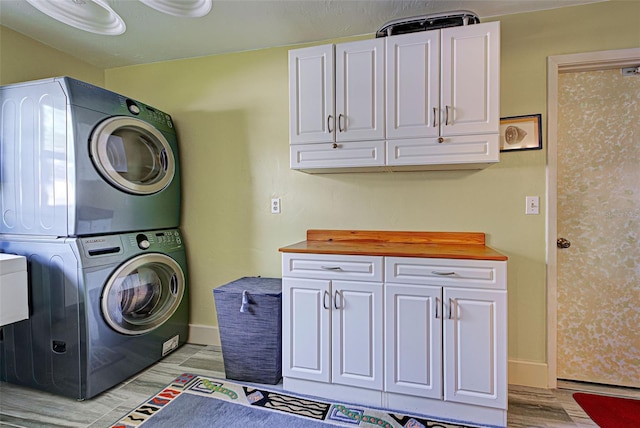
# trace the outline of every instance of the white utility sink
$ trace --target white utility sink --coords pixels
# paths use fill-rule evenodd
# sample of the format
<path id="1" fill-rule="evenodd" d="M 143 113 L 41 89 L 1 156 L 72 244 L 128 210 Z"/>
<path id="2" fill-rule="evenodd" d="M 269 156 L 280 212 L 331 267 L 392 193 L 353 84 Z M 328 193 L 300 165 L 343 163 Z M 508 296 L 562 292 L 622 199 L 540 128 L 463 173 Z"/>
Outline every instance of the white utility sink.
<path id="1" fill-rule="evenodd" d="M 9 324 L 29 318 L 28 317 L 28 285 L 26 263 L 26 258 L 22 256 L 0 253 L 0 326 Z"/>

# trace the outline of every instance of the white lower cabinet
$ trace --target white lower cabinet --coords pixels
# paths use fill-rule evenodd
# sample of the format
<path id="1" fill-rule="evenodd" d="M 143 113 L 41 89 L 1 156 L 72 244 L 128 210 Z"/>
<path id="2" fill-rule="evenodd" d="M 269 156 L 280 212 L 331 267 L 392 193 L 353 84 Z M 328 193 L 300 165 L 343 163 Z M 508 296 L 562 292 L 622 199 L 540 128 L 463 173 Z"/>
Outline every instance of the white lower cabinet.
<path id="1" fill-rule="evenodd" d="M 283 305 L 287 310 L 288 316 L 284 318 L 283 357 L 283 375 L 304 379 L 375 389 L 381 389 L 383 384 L 382 369 L 382 283 L 375 283 L 350 281 L 283 278 Z"/>
<path id="2" fill-rule="evenodd" d="M 300 379 L 379 390 L 383 388 L 383 306 L 382 257 L 285 254 L 283 258 L 283 357 L 283 376 Z"/>
<path id="3" fill-rule="evenodd" d="M 283 253 L 283 367 L 284 389 L 296 392 L 425 415 L 506 427 L 507 389 L 507 327 L 506 261 Z"/>
<path id="4" fill-rule="evenodd" d="M 456 402 L 506 409 L 507 399 L 506 298 L 506 291 L 499 291 L 446 287 L 444 291 L 445 312 L 444 329 L 444 399 Z"/>
<path id="5" fill-rule="evenodd" d="M 442 289 L 438 287 L 394 284 L 385 284 L 385 391 L 428 398 L 442 399 L 442 374 Z"/>

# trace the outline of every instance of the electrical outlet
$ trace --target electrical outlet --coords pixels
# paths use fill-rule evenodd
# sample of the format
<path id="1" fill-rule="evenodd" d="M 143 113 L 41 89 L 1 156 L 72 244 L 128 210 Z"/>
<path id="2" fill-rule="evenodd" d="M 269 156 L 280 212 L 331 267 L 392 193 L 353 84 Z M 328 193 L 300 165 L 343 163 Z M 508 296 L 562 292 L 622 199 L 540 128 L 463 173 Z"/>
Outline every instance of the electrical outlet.
<path id="1" fill-rule="evenodd" d="M 272 198 L 271 201 L 271 213 L 274 214 L 280 214 L 281 210 L 281 203 L 280 198 Z"/>
<path id="2" fill-rule="evenodd" d="M 530 215 L 534 215 L 539 214 L 539 197 L 537 196 L 528 196 L 525 198 L 526 202 L 525 214 Z"/>

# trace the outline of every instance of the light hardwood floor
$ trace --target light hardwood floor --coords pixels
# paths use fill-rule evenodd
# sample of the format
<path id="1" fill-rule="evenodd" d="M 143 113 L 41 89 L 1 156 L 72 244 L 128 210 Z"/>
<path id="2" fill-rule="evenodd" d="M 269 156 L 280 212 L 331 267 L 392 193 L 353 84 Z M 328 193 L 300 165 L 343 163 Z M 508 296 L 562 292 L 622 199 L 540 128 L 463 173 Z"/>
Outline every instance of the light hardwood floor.
<path id="1" fill-rule="evenodd" d="M 5 383 L 0 383 L 0 427 L 50 428 L 57 427 L 87 427 L 94 428 L 107 427 L 149 397 L 153 395 L 179 375 L 186 372 L 215 377 L 225 377 L 221 350 L 219 346 L 204 346 L 187 344 L 172 353 L 158 363 L 128 380 L 90 400 L 79 401 Z M 561 389 L 553 390 L 516 386 L 509 386 L 508 428 L 528 427 L 553 428 L 576 427 L 597 427 L 586 415 L 572 397 L 574 390 L 586 388 L 581 384 L 564 383 Z M 640 397 L 640 391 L 623 389 L 621 395 Z M 620 394 L 620 390 L 607 390 L 608 393 Z"/>

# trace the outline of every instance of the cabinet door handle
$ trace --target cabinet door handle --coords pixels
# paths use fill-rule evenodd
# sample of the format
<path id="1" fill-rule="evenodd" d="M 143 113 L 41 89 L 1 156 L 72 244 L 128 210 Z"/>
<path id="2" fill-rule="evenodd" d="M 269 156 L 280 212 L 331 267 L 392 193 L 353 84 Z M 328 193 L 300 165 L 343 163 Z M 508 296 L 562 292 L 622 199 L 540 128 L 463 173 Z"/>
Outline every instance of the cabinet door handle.
<path id="1" fill-rule="evenodd" d="M 437 127 L 437 121 L 438 109 L 437 107 L 433 107 L 433 127 Z"/>
<path id="2" fill-rule="evenodd" d="M 332 129 L 331 125 L 334 121 L 333 119 L 333 115 L 329 115 L 327 118 L 327 128 L 329 133 L 333 133 L 334 130 Z"/>
<path id="3" fill-rule="evenodd" d="M 445 125 L 450 125 L 449 122 L 449 111 L 451 107 L 452 106 L 445 106 Z"/>
<path id="4" fill-rule="evenodd" d="M 323 296 L 323 308 L 326 310 L 330 309 L 328 305 L 327 304 L 327 297 L 330 297 L 329 292 L 326 290 L 325 289 Z"/>
<path id="5" fill-rule="evenodd" d="M 334 308 L 337 310 L 341 309 L 343 307 L 342 294 L 338 291 L 336 290 L 334 294 Z M 340 297 L 340 301 L 341 299 L 340 306 L 338 306 L 338 301 L 337 303 L 338 297 L 339 295 Z"/>
<path id="6" fill-rule="evenodd" d="M 342 268 L 339 266 L 321 266 L 321 269 L 325 270 L 336 271 L 342 271 Z"/>
<path id="7" fill-rule="evenodd" d="M 439 317 L 439 313 L 440 301 L 439 297 L 436 297 L 435 300 L 435 319 L 438 319 Z"/>
<path id="8" fill-rule="evenodd" d="M 346 127 L 343 126 L 343 119 L 345 118 L 344 114 L 339 114 L 338 119 L 338 131 L 340 132 L 344 132 L 346 131 Z"/>
<path id="9" fill-rule="evenodd" d="M 455 303 L 454 299 L 451 299 L 450 297 L 449 301 L 448 318 L 449 320 L 453 319 L 453 307 Z"/>
<path id="10" fill-rule="evenodd" d="M 432 271 L 431 274 L 441 276 L 452 276 L 456 274 L 456 272 L 454 271 L 445 271 L 447 272 L 439 271 Z"/>

